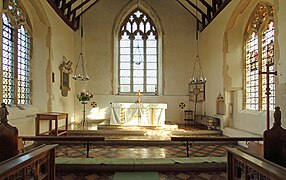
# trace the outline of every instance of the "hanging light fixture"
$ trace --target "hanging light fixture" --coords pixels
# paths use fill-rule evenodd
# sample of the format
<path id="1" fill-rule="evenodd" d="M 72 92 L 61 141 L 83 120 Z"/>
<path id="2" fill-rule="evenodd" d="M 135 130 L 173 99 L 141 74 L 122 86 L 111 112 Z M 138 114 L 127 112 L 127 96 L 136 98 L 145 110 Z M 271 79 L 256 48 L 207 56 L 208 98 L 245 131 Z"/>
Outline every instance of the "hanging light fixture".
<path id="1" fill-rule="evenodd" d="M 196 35 L 196 56 L 194 65 L 193 69 L 193 73 L 189 83 L 192 84 L 199 84 L 206 83 L 206 77 L 204 76 L 201 64 L 199 55 L 198 38 L 198 34 L 199 28 L 197 24 Z M 198 13 L 196 9 L 196 18 L 198 15 Z M 196 1 L 196 5 L 198 8 L 197 4 L 197 0 Z"/>
<path id="2" fill-rule="evenodd" d="M 82 15 L 81 16 L 80 21 L 80 51 L 76 65 L 74 72 L 73 77 L 74 80 L 85 81 L 89 80 L 89 76 L 87 75 L 85 61 L 84 63 L 83 50 L 83 15 Z M 84 7 L 81 7 L 81 13 L 82 14 L 82 9 Z M 81 4 L 82 4 L 82 0 L 81 0 Z"/>
<path id="3" fill-rule="evenodd" d="M 192 96 L 191 101 L 194 101 L 195 104 L 194 109 L 193 117 L 195 118 L 197 113 L 197 102 L 200 101 L 204 101 L 205 93 L 205 89 L 206 77 L 204 76 L 201 64 L 199 55 L 198 38 L 199 24 L 197 24 L 196 35 L 196 56 L 193 69 L 192 77 L 190 78 L 189 87 L 190 96 Z M 198 17 L 198 13 L 196 8 L 196 17 Z M 196 1 L 196 5 L 198 8 L 197 1 L 197 0 Z M 190 103 L 189 106 L 190 108 Z"/>

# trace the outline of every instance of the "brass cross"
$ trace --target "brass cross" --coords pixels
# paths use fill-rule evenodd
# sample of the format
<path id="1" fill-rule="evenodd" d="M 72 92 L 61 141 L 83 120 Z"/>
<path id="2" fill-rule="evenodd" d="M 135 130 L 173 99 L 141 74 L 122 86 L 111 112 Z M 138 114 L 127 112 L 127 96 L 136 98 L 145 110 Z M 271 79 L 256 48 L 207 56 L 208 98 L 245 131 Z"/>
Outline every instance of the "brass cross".
<path id="1" fill-rule="evenodd" d="M 141 95 L 140 90 L 137 91 L 139 92 L 135 95 L 138 96 L 138 99 L 136 103 L 141 103 L 140 97 L 144 94 L 142 94 Z"/>

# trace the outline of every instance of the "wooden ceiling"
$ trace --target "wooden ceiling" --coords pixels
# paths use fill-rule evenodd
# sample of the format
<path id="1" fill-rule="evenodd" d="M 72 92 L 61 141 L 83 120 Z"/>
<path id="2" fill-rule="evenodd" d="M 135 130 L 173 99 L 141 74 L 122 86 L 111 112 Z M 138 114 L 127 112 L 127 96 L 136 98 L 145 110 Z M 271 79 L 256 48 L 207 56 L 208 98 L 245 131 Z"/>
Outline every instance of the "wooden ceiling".
<path id="1" fill-rule="evenodd" d="M 201 31 L 205 29 L 211 22 L 227 5 L 231 0 L 173 0 L 180 4 L 182 8 L 192 14 L 197 20 L 197 28 Z M 101 0 L 47 0 L 51 6 L 57 13 L 67 25 L 75 31 L 79 28 L 79 22 L 81 15 L 87 11 L 98 2 Z"/>

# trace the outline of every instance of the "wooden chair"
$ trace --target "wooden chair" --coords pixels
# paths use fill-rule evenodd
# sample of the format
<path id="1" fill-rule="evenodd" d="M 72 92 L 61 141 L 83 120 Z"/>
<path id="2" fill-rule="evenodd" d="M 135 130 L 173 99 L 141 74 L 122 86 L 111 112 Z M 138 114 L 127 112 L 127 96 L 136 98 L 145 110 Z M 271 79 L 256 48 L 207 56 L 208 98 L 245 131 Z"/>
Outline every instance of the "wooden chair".
<path id="1" fill-rule="evenodd" d="M 184 116 L 185 126 L 191 123 L 194 125 L 195 125 L 194 116 L 193 111 L 191 110 L 185 110 L 184 112 Z"/>

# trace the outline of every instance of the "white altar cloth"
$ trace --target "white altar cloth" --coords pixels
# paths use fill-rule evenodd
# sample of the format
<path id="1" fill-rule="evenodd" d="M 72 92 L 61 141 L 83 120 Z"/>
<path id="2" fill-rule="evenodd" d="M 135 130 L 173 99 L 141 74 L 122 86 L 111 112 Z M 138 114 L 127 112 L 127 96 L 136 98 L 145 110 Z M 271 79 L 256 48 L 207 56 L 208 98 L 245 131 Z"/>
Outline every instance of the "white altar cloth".
<path id="1" fill-rule="evenodd" d="M 110 125 L 131 125 L 152 126 L 163 126 L 165 123 L 165 109 L 167 109 L 167 104 L 161 103 L 110 103 L 111 108 L 110 119 Z"/>

